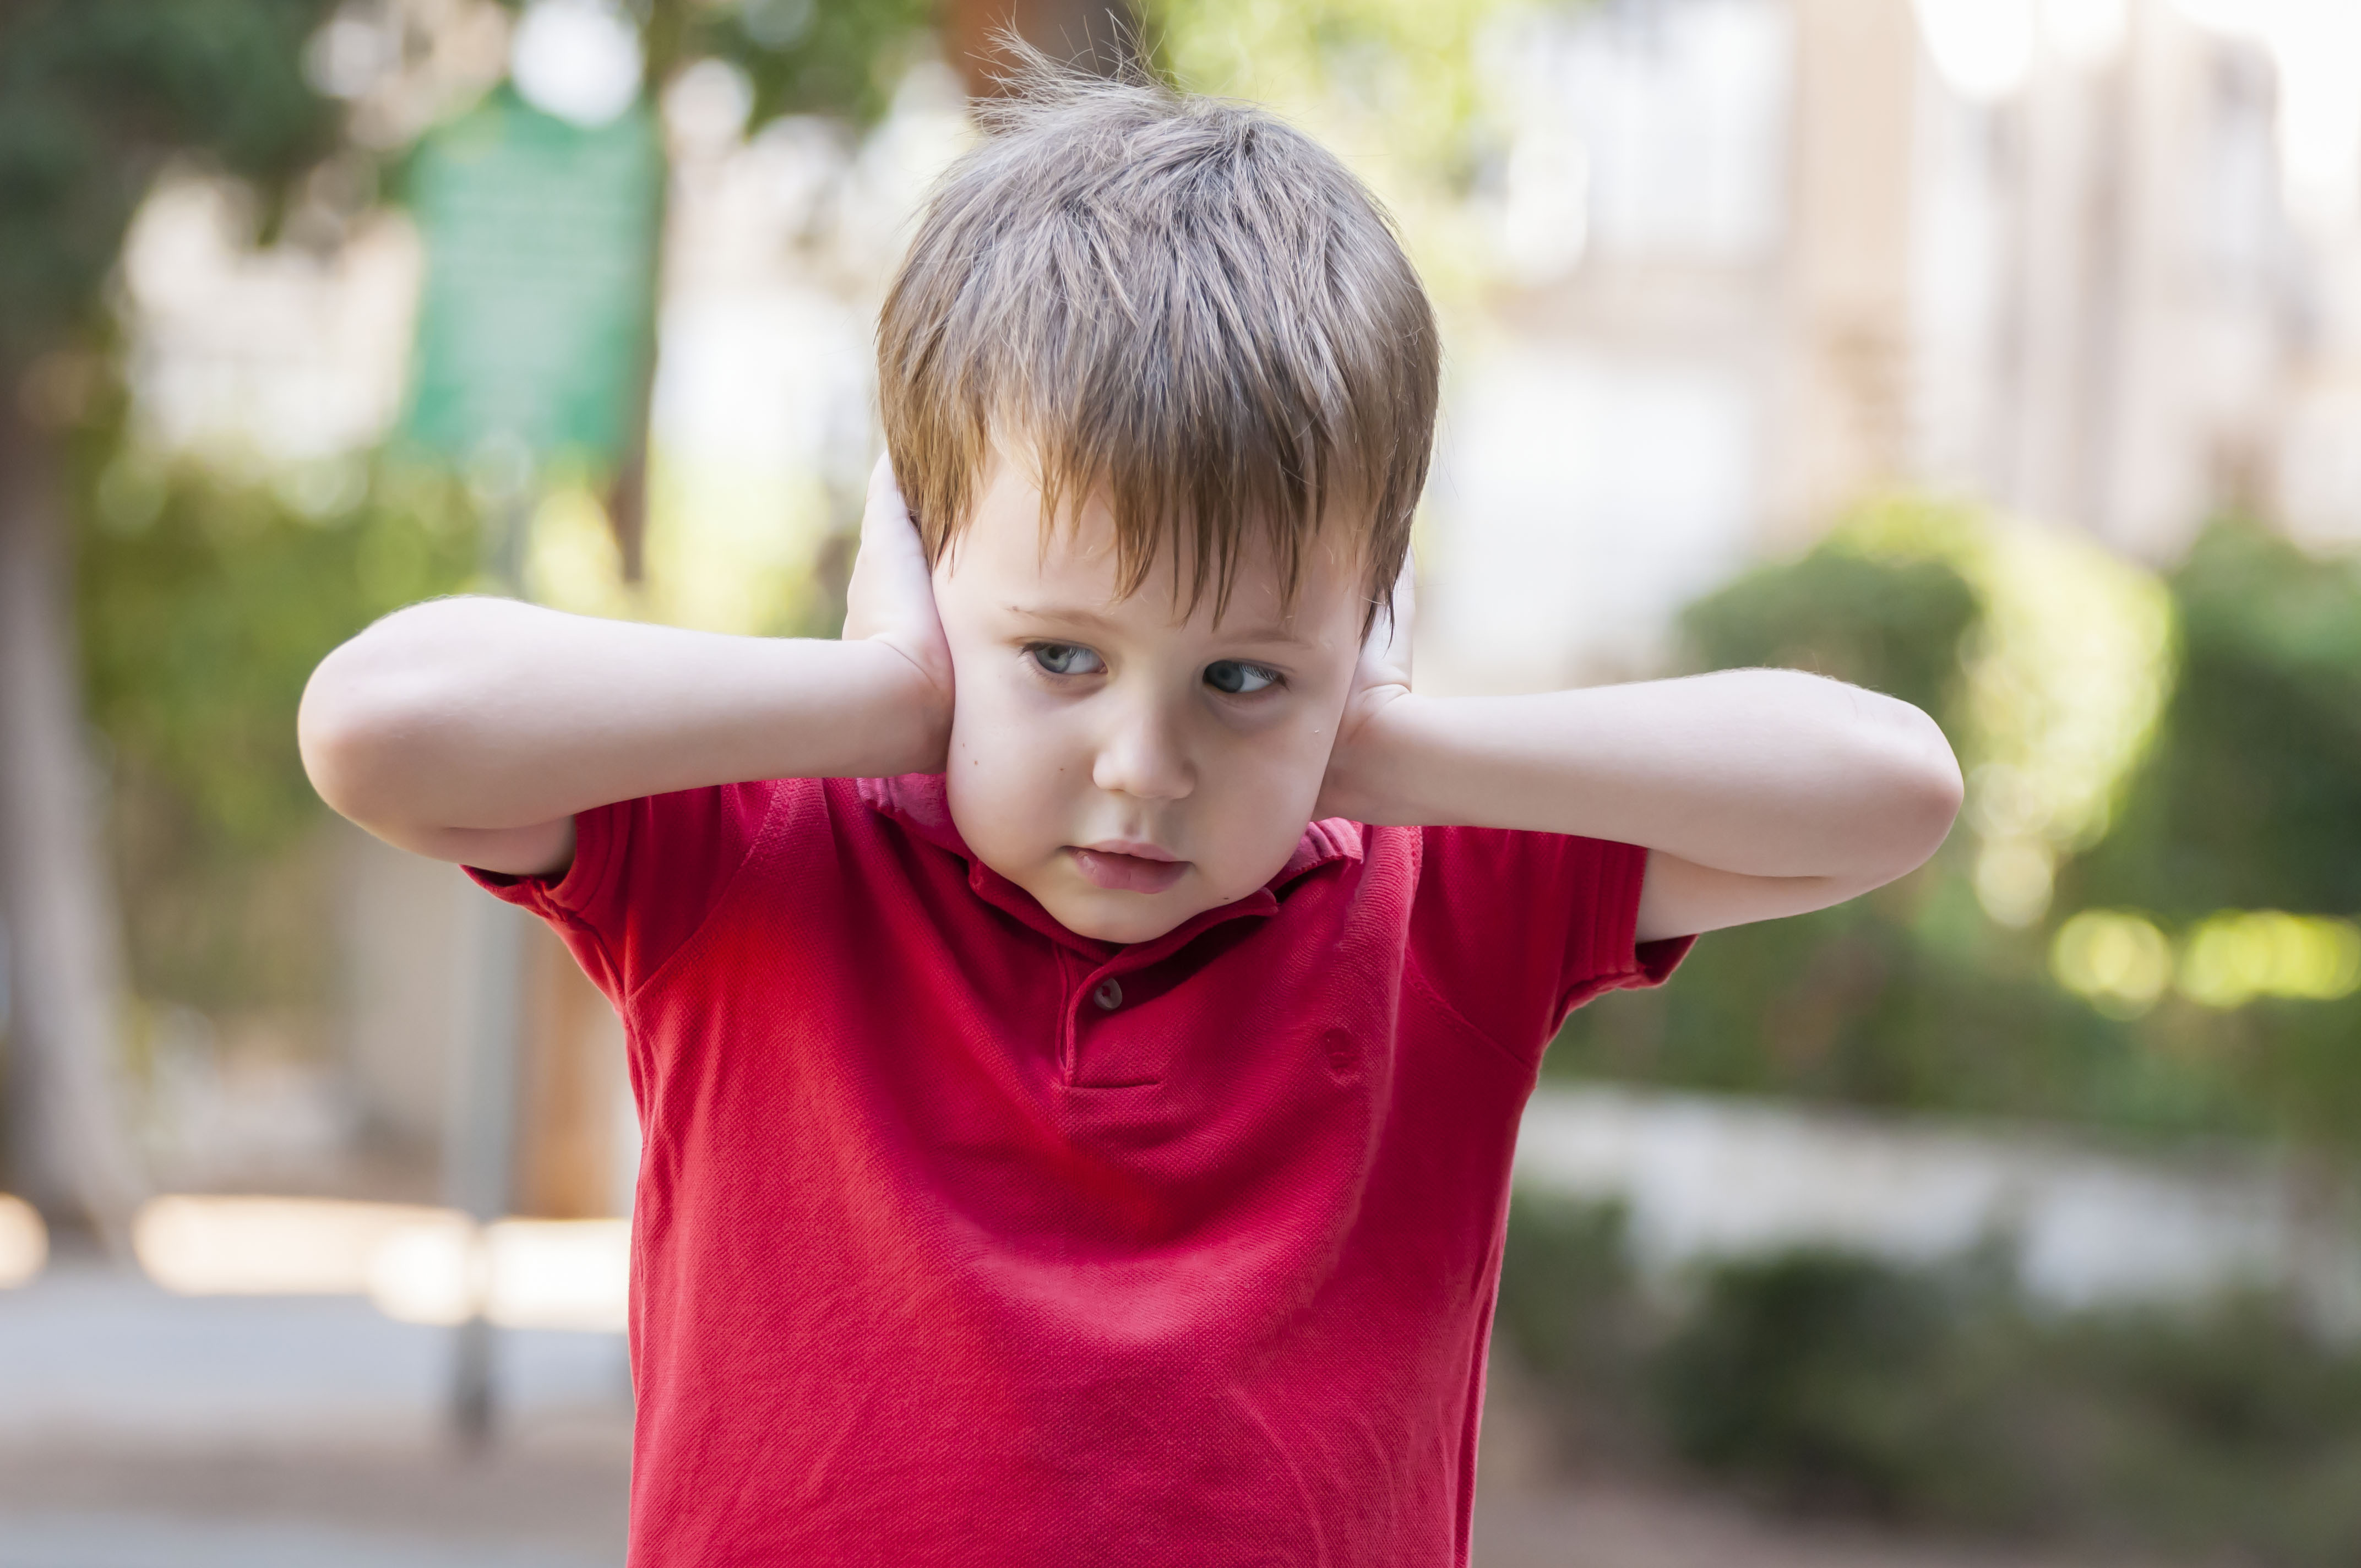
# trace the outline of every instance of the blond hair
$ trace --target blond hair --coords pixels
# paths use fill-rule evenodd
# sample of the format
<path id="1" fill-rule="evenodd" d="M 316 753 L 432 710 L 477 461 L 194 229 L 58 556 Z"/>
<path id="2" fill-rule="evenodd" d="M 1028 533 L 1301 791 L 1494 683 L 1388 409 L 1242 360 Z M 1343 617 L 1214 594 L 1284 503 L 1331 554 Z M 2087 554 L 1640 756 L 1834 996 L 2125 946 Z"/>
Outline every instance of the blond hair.
<path id="1" fill-rule="evenodd" d="M 1046 531 L 1093 492 L 1103 493 L 1115 518 L 1121 592 L 1135 593 L 1168 551 L 1192 610 L 1211 586 L 1217 617 L 1225 607 L 1242 550 L 1258 532 L 1268 543 L 1290 603 L 1312 542 L 1330 526 L 1355 531 L 1373 620 L 1400 569 L 1430 457 L 1439 379 L 1439 343 L 1429 302 L 1384 211 L 1343 164 L 1304 135 L 1254 106 L 1182 94 L 1150 81 L 1089 78 L 1023 51 L 1004 97 L 978 108 L 986 135 L 937 184 L 883 311 L 879 336 L 881 400 L 888 452 L 932 563 L 955 543 L 970 514 L 996 436 L 1038 462 Z"/>

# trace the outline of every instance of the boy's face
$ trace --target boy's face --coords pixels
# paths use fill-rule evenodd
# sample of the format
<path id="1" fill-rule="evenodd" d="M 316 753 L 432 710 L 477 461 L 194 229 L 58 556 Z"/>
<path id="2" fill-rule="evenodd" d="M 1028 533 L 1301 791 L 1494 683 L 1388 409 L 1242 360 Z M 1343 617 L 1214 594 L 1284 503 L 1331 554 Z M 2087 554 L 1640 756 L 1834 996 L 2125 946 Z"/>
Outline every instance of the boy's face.
<path id="1" fill-rule="evenodd" d="M 1132 598 L 1118 598 L 1115 534 L 1106 507 L 1095 499 L 1041 551 L 1040 495 L 1027 463 L 999 457 L 987 473 L 970 525 L 934 569 L 936 600 L 953 661 L 956 685 L 946 789 L 952 817 L 972 850 L 1076 933 L 1118 943 L 1147 940 L 1264 885 L 1290 856 L 1314 807 L 1356 663 L 1362 609 L 1357 567 L 1323 546 L 1311 550 L 1294 605 L 1283 610 L 1276 567 L 1260 548 L 1241 559 L 1228 607 L 1216 627 L 1210 590 L 1186 620 L 1178 620 L 1169 554 Z"/>

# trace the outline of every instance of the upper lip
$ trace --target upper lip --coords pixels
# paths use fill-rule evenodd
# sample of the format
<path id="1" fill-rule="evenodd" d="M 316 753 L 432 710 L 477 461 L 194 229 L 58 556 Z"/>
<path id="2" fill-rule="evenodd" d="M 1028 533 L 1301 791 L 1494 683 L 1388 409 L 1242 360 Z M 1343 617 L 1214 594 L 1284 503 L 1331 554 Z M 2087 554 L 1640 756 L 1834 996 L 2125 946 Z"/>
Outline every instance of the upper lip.
<path id="1" fill-rule="evenodd" d="M 1120 855 L 1162 862 L 1176 862 L 1183 859 L 1152 843 L 1123 839 L 1108 839 L 1077 847 L 1097 853 Z"/>

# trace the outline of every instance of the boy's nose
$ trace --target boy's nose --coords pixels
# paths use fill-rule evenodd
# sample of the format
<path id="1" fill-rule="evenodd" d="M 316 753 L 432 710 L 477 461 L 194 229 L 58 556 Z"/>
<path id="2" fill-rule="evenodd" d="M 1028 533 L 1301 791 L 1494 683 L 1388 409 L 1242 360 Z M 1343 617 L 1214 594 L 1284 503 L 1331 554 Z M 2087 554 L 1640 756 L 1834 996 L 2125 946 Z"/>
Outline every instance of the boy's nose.
<path id="1" fill-rule="evenodd" d="M 1147 704 L 1126 713 L 1101 741 L 1093 768 L 1093 783 L 1099 789 L 1145 799 L 1177 799 L 1186 796 L 1193 787 L 1193 771 L 1170 717 L 1158 705 Z"/>

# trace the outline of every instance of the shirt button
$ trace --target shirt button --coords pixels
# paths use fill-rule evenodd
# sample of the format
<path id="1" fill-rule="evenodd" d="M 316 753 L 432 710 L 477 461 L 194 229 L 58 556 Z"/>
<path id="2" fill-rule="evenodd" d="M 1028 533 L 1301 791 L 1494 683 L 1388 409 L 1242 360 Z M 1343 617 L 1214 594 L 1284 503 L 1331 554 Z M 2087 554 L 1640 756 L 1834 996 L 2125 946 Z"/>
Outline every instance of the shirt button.
<path id="1" fill-rule="evenodd" d="M 1112 1012 L 1119 1008 L 1123 1001 L 1123 991 L 1118 981 L 1112 977 L 1101 982 L 1091 993 L 1093 1002 L 1103 1011 Z"/>

